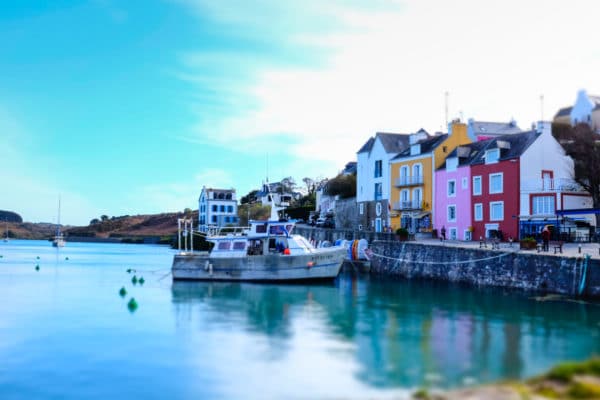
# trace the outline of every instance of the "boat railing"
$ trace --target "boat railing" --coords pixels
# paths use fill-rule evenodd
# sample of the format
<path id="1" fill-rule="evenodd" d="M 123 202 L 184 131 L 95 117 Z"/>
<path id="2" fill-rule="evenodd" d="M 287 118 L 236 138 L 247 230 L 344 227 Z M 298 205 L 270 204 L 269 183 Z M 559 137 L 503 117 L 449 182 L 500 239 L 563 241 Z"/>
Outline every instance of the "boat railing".
<path id="1" fill-rule="evenodd" d="M 241 236 L 246 234 L 250 230 L 250 226 L 226 226 L 222 227 L 216 226 L 205 226 L 200 229 L 194 232 L 197 235 L 208 237 L 221 236 Z"/>

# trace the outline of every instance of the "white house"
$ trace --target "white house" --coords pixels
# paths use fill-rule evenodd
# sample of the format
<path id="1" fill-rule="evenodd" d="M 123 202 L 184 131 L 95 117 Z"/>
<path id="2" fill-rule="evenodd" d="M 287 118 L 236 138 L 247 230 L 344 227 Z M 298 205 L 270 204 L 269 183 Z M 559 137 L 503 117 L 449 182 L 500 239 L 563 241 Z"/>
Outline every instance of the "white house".
<path id="1" fill-rule="evenodd" d="M 580 90 L 577 95 L 575 102 L 573 106 L 561 108 L 554 117 L 554 122 L 559 123 L 570 124 L 574 126 L 580 123 L 587 123 L 595 132 L 600 132 L 600 96 L 587 95 L 586 90 Z"/>
<path id="2" fill-rule="evenodd" d="M 357 153 L 357 182 L 356 199 L 358 207 L 358 229 L 374 230 L 380 232 L 390 225 L 389 218 L 390 178 L 389 161 L 399 153 L 409 146 L 409 134 L 386 133 L 378 132 L 365 143 Z M 424 138 L 428 137 L 427 132 L 422 129 L 417 132 L 417 136 Z"/>
<path id="3" fill-rule="evenodd" d="M 237 212 L 237 202 L 235 189 L 219 189 L 207 188 L 203 186 L 199 199 L 199 230 L 203 232 L 207 231 L 209 227 L 221 227 L 231 225 L 237 225 L 238 221 Z"/>
<path id="4" fill-rule="evenodd" d="M 538 233 L 545 224 L 557 224 L 557 219 L 563 231 L 569 224 L 568 218 L 557 217 L 557 211 L 592 208 L 592 201 L 590 195 L 581 189 L 573 179 L 574 169 L 573 160 L 567 155 L 562 147 L 552 134 L 551 122 L 538 122 L 537 130 L 540 134 L 521 156 L 520 163 L 520 226 L 521 236 Z M 594 214 L 589 215 L 577 215 L 577 219 L 591 224 L 595 223 Z"/>

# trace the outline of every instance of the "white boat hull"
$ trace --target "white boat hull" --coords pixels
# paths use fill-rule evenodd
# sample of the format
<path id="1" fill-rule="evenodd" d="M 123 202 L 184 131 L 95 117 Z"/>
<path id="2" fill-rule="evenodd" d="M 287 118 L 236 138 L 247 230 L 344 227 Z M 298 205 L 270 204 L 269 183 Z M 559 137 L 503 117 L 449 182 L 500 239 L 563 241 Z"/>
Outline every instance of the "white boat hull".
<path id="1" fill-rule="evenodd" d="M 277 253 L 262 255 L 228 258 L 210 257 L 208 253 L 182 254 L 175 255 L 172 267 L 173 280 L 182 280 L 247 281 L 291 281 L 333 279 L 339 274 L 347 250 L 339 247 L 317 249 L 314 253 L 297 255 L 285 255 Z"/>

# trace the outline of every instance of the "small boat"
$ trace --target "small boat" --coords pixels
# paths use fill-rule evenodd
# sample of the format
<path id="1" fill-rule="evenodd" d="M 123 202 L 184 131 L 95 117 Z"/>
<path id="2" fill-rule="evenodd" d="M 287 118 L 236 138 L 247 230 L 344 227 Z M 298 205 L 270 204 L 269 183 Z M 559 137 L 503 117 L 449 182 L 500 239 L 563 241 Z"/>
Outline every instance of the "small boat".
<path id="1" fill-rule="evenodd" d="M 278 219 L 278 211 L 284 208 L 272 206 L 270 219 L 265 221 L 250 221 L 250 226 L 245 228 L 224 228 L 206 234 L 206 240 L 214 245 L 210 252 L 181 251 L 173 257 L 172 274 L 174 280 L 256 281 L 296 281 L 333 279 L 337 277 L 347 252 L 346 248 L 339 246 L 316 248 L 303 236 L 293 234 L 294 222 Z M 187 238 L 187 232 L 183 233 Z"/>
<path id="2" fill-rule="evenodd" d="M 66 243 L 66 242 L 62 233 L 60 230 L 60 199 L 59 197 L 58 208 L 58 209 L 57 232 L 51 244 L 55 247 L 64 247 Z"/>

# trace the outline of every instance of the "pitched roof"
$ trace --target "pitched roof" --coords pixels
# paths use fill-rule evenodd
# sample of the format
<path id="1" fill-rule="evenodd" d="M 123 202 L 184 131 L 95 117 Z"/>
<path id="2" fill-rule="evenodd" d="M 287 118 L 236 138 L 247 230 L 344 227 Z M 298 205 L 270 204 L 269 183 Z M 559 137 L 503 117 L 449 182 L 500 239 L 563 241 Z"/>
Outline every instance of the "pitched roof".
<path id="1" fill-rule="evenodd" d="M 471 119 L 468 122 L 469 127 L 471 128 L 476 135 L 497 135 L 512 134 L 522 132 L 514 120 L 509 122 L 494 122 L 478 121 Z"/>
<path id="2" fill-rule="evenodd" d="M 408 147 L 409 143 L 409 134 L 402 134 L 390 133 L 378 132 L 376 135 L 380 140 L 383 146 L 387 153 L 398 153 L 402 151 Z"/>
<path id="3" fill-rule="evenodd" d="M 468 154 L 465 158 L 462 156 L 458 158 L 458 166 L 468 165 L 472 163 L 482 149 L 486 147 L 492 139 L 489 139 L 484 141 L 479 141 L 459 146 L 449 153 L 446 159 L 458 156 L 459 148 L 467 148 Z M 437 169 L 442 170 L 446 168 L 446 161 Z"/>
<path id="4" fill-rule="evenodd" d="M 563 107 L 565 108 L 561 108 L 556 114 L 554 118 L 565 116 L 569 116 L 573 108 L 574 107 Z"/>
<path id="5" fill-rule="evenodd" d="M 541 133 L 535 130 L 530 131 L 523 132 L 516 134 L 505 135 L 484 141 L 481 143 L 486 143 L 471 161 L 471 165 L 482 164 L 485 162 L 485 151 L 498 148 L 498 141 L 507 142 L 510 144 L 510 148 L 500 152 L 499 161 L 520 157 L 537 138 Z"/>
<path id="6" fill-rule="evenodd" d="M 369 152 L 371 149 L 375 140 L 373 137 L 370 137 L 365 144 L 361 147 L 357 153 Z"/>
<path id="7" fill-rule="evenodd" d="M 445 140 L 446 140 L 449 134 L 439 134 L 420 141 L 414 144 L 420 144 L 420 155 L 426 154 L 434 150 L 438 146 Z M 401 152 L 395 157 L 391 160 L 396 160 L 410 156 L 411 152 L 410 147 L 408 147 Z"/>

